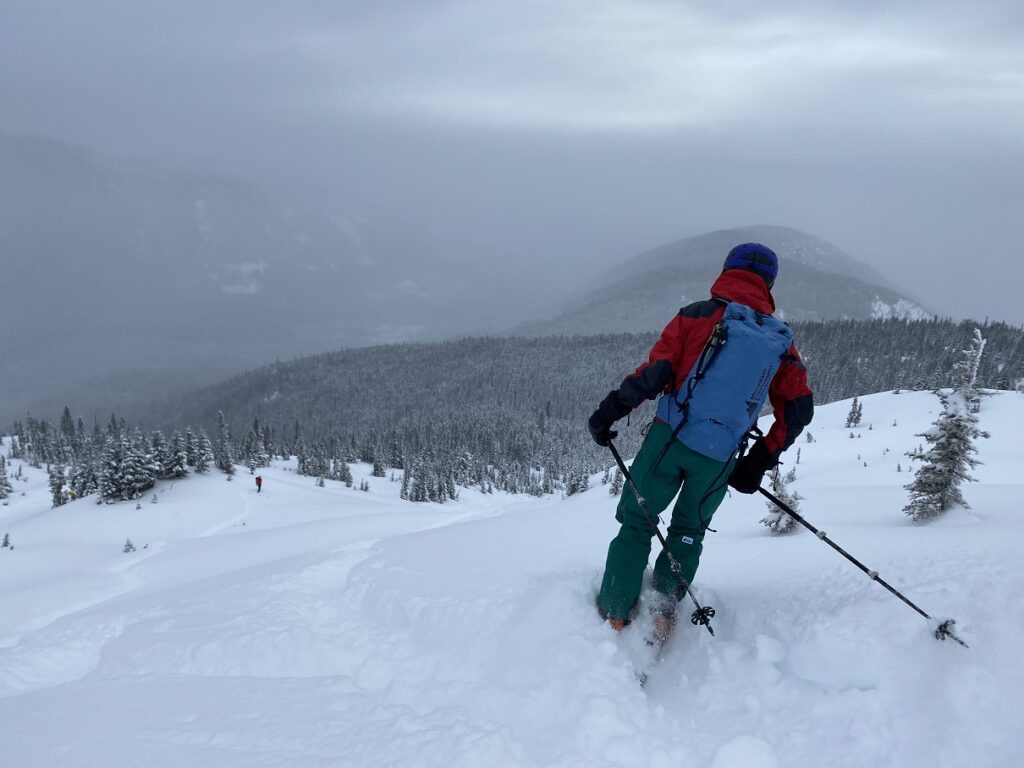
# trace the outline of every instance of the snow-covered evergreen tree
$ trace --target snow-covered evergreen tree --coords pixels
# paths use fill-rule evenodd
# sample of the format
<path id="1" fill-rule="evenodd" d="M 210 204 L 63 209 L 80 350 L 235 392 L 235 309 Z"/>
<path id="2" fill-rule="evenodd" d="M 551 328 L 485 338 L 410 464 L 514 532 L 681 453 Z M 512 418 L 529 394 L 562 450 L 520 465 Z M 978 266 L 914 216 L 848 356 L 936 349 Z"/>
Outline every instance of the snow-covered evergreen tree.
<path id="1" fill-rule="evenodd" d="M 973 337 L 967 349 L 963 350 L 962 357 L 954 366 L 956 373 L 956 388 L 962 394 L 969 409 L 973 413 L 979 413 L 982 393 L 977 386 L 978 373 L 986 343 L 980 329 L 975 328 Z"/>
<path id="2" fill-rule="evenodd" d="M 100 457 L 98 446 L 93 437 L 83 439 L 80 454 L 75 465 L 71 469 L 68 480 L 68 489 L 72 498 L 83 498 L 99 490 L 99 481 L 98 477 Z"/>
<path id="3" fill-rule="evenodd" d="M 197 462 L 198 450 L 198 444 L 197 439 L 189 426 L 185 431 L 184 446 L 186 457 L 187 466 L 195 468 Z"/>
<path id="4" fill-rule="evenodd" d="M 957 504 L 969 508 L 959 488 L 964 481 L 975 481 L 967 472 L 980 463 L 972 456 L 977 452 L 973 440 L 989 435 L 978 427 L 978 416 L 981 393 L 976 387 L 978 370 L 986 342 L 979 329 L 975 329 L 971 344 L 963 351 L 961 360 L 956 364 L 958 387 L 950 393 L 936 392 L 944 408 L 930 430 L 919 435 L 931 446 L 927 451 L 920 447 L 907 455 L 911 458 L 923 462 L 911 483 L 905 487 L 910 493 L 910 501 L 903 511 L 916 523 L 935 517 Z"/>
<path id="5" fill-rule="evenodd" d="M 404 455 L 400 438 L 397 432 L 392 431 L 389 435 L 388 439 L 387 460 L 387 466 L 394 468 L 400 468 L 404 466 Z"/>
<path id="6" fill-rule="evenodd" d="M 69 444 L 73 442 L 76 436 L 76 432 L 74 420 L 67 405 L 64 406 L 60 422 L 60 431 Z"/>
<path id="7" fill-rule="evenodd" d="M 99 474 L 99 489 L 102 500 L 110 504 L 126 497 L 123 491 L 122 467 L 129 451 L 128 439 L 123 435 L 108 435 L 101 459 Z"/>
<path id="8" fill-rule="evenodd" d="M 227 424 L 223 411 L 218 411 L 218 434 L 214 454 L 215 461 L 217 468 L 229 475 L 235 474 L 234 453 L 231 441 L 230 430 Z"/>
<path id="9" fill-rule="evenodd" d="M 589 475 L 586 468 L 578 466 L 574 466 L 566 473 L 564 494 L 568 496 L 585 491 L 589 488 Z"/>
<path id="10" fill-rule="evenodd" d="M 622 491 L 624 483 L 624 476 L 621 470 L 617 466 L 609 488 L 609 494 L 614 497 L 618 497 Z"/>
<path id="11" fill-rule="evenodd" d="M 270 453 L 265 441 L 270 439 L 269 431 L 261 430 L 258 419 L 254 419 L 252 428 L 242 443 L 240 454 L 237 458 L 243 462 L 253 474 L 257 468 L 269 466 L 270 462 Z"/>
<path id="12" fill-rule="evenodd" d="M 411 469 L 409 471 L 409 486 L 407 494 L 408 500 L 416 502 L 424 502 L 429 500 L 428 487 L 432 484 L 422 457 L 417 456 L 413 461 Z"/>
<path id="13" fill-rule="evenodd" d="M 848 428 L 855 426 L 859 423 L 859 401 L 856 395 L 853 399 L 850 410 L 846 418 L 845 427 Z"/>
<path id="14" fill-rule="evenodd" d="M 432 502 L 441 503 L 458 498 L 452 466 L 442 457 L 438 457 L 429 448 L 424 454 L 415 456 L 405 470 L 403 475 L 401 497 L 407 500 L 417 502 Z"/>
<path id="15" fill-rule="evenodd" d="M 102 500 L 110 503 L 121 500 L 139 499 L 144 492 L 153 486 L 155 481 L 155 466 L 150 453 L 148 441 L 140 434 L 133 440 L 122 431 L 119 435 L 108 437 L 100 464 L 99 479 L 99 488 Z"/>
<path id="16" fill-rule="evenodd" d="M 0 501 L 8 498 L 13 489 L 7 474 L 6 463 L 5 459 L 0 455 Z"/>
<path id="17" fill-rule="evenodd" d="M 326 446 L 318 443 L 311 448 L 304 447 L 300 442 L 299 447 L 297 472 L 302 475 L 317 477 L 328 477 L 331 473 L 331 465 Z"/>
<path id="18" fill-rule="evenodd" d="M 912 482 L 904 488 L 910 492 L 910 500 L 903 510 L 916 523 L 936 517 L 957 504 L 969 509 L 959 487 L 965 481 L 974 481 L 967 471 L 981 463 L 972 456 L 977 452 L 973 440 L 989 435 L 978 427 L 978 420 L 961 391 L 949 393 L 938 392 L 943 409 L 930 430 L 919 434 L 931 446 L 926 450 L 920 448 L 907 454 L 911 459 L 922 462 Z"/>
<path id="19" fill-rule="evenodd" d="M 214 459 L 213 448 L 205 430 L 201 430 L 195 442 L 195 460 L 194 467 L 196 472 L 201 474 L 207 472 Z"/>
<path id="20" fill-rule="evenodd" d="M 353 484 L 353 478 L 349 464 L 343 458 L 337 462 L 336 474 L 337 479 L 345 484 L 345 486 L 351 488 Z"/>
<path id="21" fill-rule="evenodd" d="M 795 467 L 783 476 L 777 465 L 770 474 L 770 490 L 776 497 L 795 512 L 799 512 L 799 502 L 804 498 L 788 487 L 796 480 L 796 471 Z M 794 518 L 771 501 L 767 499 L 768 513 L 760 522 L 766 526 L 776 536 L 794 531 L 796 522 Z"/>
<path id="22" fill-rule="evenodd" d="M 376 457 L 376 446 L 377 438 L 375 430 L 370 429 L 368 434 L 360 450 L 359 459 L 362 463 L 373 464 Z"/>
<path id="23" fill-rule="evenodd" d="M 162 479 L 168 476 L 165 462 L 168 458 L 168 445 L 161 431 L 157 430 L 152 433 L 150 437 L 150 447 L 149 454 L 152 466 L 152 472 L 156 478 Z"/>
<path id="24" fill-rule="evenodd" d="M 440 500 L 442 503 L 447 500 L 456 500 L 458 496 L 453 474 L 450 467 L 445 466 L 441 476 L 441 496 Z"/>
<path id="25" fill-rule="evenodd" d="M 179 432 L 175 432 L 167 448 L 163 462 L 163 466 L 165 473 L 165 477 L 173 479 L 178 479 L 186 477 L 188 473 L 188 457 L 183 438 Z"/>
<path id="26" fill-rule="evenodd" d="M 147 490 L 153 487 L 161 466 L 154 459 L 151 448 L 150 443 L 138 429 L 131 443 L 126 462 L 122 469 L 122 474 L 128 499 L 134 499 L 141 498 Z"/>
<path id="27" fill-rule="evenodd" d="M 49 486 L 51 495 L 52 507 L 58 507 L 64 505 L 67 500 L 64 489 L 65 485 L 65 470 L 62 464 L 57 463 L 50 465 L 48 474 L 49 478 Z"/>
<path id="28" fill-rule="evenodd" d="M 400 491 L 400 498 L 404 500 L 410 500 L 410 490 L 411 468 L 412 467 L 408 464 L 404 467 Z"/>

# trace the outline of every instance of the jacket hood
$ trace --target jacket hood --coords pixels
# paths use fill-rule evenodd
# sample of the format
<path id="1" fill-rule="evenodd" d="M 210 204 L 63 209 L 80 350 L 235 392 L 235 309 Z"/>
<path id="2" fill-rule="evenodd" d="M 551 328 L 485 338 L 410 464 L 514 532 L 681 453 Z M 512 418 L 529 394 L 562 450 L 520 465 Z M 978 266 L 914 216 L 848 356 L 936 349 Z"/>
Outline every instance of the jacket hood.
<path id="1" fill-rule="evenodd" d="M 746 305 L 759 312 L 766 314 L 773 314 L 776 310 L 774 299 L 764 280 L 759 276 L 750 271 L 739 269 L 730 269 L 720 274 L 711 287 L 711 296 Z"/>

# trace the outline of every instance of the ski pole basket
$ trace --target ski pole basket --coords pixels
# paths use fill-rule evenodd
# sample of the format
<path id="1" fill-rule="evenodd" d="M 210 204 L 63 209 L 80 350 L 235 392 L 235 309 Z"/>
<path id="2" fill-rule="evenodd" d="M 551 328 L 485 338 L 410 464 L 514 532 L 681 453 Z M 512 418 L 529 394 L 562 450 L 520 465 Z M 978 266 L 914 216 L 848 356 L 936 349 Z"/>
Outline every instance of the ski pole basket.
<path id="1" fill-rule="evenodd" d="M 902 594 L 879 576 L 877 571 L 870 570 L 863 564 L 830 539 L 825 532 L 818 529 L 774 495 L 762 487 L 757 490 L 787 514 L 809 530 L 819 539 L 830 546 L 867 575 L 872 580 L 879 584 L 926 619 L 930 621 L 938 621 Z M 969 647 L 966 643 L 954 634 L 952 627 L 956 623 L 954 619 L 950 618 L 940 621 L 934 631 L 934 636 L 940 640 L 951 639 L 965 648 Z"/>

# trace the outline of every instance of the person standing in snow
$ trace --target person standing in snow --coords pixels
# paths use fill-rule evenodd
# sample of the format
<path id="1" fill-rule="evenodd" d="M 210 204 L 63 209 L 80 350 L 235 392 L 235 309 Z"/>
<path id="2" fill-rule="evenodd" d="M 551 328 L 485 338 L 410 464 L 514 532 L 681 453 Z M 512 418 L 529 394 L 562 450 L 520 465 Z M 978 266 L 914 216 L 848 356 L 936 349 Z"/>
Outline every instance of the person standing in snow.
<path id="1" fill-rule="evenodd" d="M 255 478 L 256 488 L 257 486 L 257 491 L 258 495 L 261 491 L 262 485 L 262 478 L 259 474 Z"/>
<path id="2" fill-rule="evenodd" d="M 747 495 L 756 492 L 765 473 L 778 464 L 779 455 L 790 446 L 813 417 L 813 399 L 804 366 L 786 325 L 770 317 L 776 308 L 771 292 L 778 270 L 777 255 L 760 243 L 744 243 L 731 249 L 711 290 L 711 299 L 684 306 L 664 329 L 648 358 L 600 403 L 587 425 L 596 444 L 607 447 L 616 435 L 611 426 L 645 401 L 663 395 L 658 412 L 633 463 L 631 472 L 649 513 L 654 519 L 676 498 L 667 535 L 668 546 L 681 571 L 682 584 L 664 550 L 656 561 L 652 582 L 660 598 L 653 608 L 656 634 L 664 638 L 675 622 L 675 607 L 696 574 L 705 533 L 729 486 Z M 768 434 L 757 439 L 747 453 L 736 462 L 740 436 L 726 446 L 724 460 L 703 454 L 684 443 L 679 428 L 687 419 L 687 398 L 716 396 L 713 380 L 690 375 L 701 368 L 719 337 L 722 351 L 728 348 L 728 338 L 720 335 L 726 310 L 744 312 L 759 325 L 773 325 L 786 334 L 777 353 L 772 351 L 768 376 L 762 377 L 776 419 Z M 645 569 L 648 563 L 655 522 L 647 516 L 627 484 L 620 497 L 616 514 L 621 529 L 611 542 L 597 605 L 600 614 L 616 632 L 628 625 L 636 613 Z M 749 422 L 755 421 L 759 407 L 725 392 L 726 386 L 717 386 L 718 396 L 734 400 L 731 407 L 751 411 Z M 712 359 L 706 370 L 712 370 L 717 360 Z"/>

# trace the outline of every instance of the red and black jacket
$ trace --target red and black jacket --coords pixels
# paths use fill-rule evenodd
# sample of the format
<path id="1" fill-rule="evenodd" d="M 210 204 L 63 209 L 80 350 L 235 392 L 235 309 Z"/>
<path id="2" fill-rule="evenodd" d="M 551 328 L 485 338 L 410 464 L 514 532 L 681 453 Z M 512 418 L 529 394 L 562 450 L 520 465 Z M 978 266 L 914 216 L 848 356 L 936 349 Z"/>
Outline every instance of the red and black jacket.
<path id="1" fill-rule="evenodd" d="M 724 304 L 716 299 L 743 304 L 761 313 L 772 314 L 775 310 L 774 300 L 763 279 L 752 272 L 734 269 L 722 273 L 711 288 L 711 299 L 694 303 L 682 308 L 668 324 L 651 350 L 649 359 L 623 380 L 614 397 L 619 417 L 633 410 L 645 400 L 653 399 L 664 393 L 675 391 L 683 384 L 725 310 Z M 791 446 L 804 427 L 810 423 L 813 415 L 813 395 L 807 384 L 807 372 L 794 344 L 786 354 L 770 385 L 769 396 L 775 420 L 765 439 L 765 447 L 776 456 Z"/>

